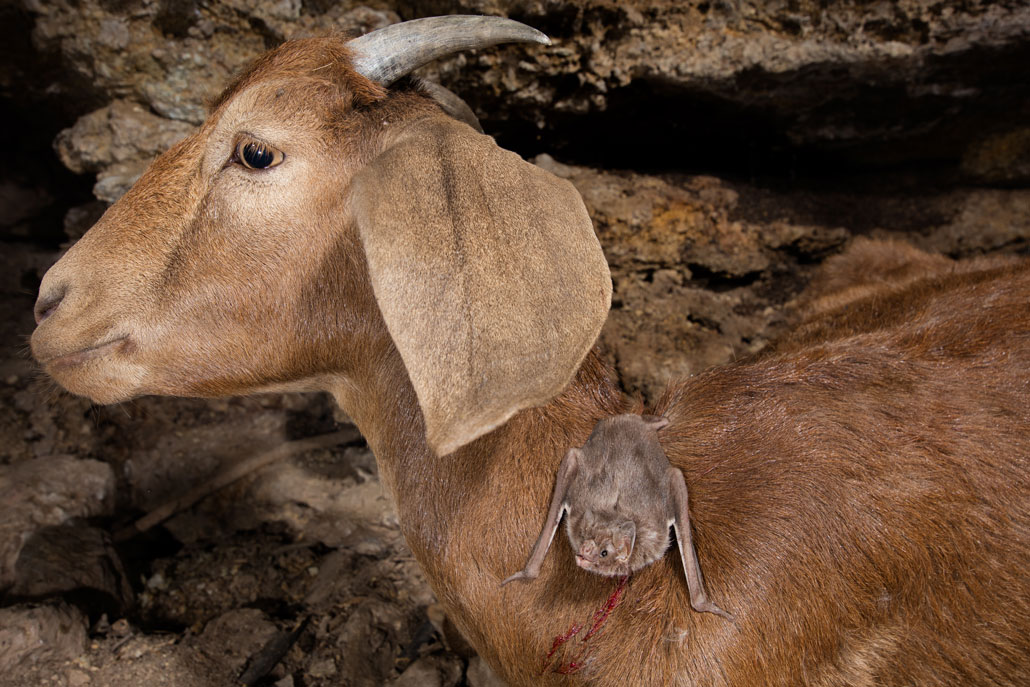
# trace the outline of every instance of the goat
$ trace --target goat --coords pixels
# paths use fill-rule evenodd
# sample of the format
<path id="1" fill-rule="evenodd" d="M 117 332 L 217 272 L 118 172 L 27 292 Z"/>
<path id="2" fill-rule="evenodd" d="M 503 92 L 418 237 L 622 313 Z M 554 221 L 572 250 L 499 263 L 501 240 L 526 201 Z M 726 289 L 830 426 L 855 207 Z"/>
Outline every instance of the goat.
<path id="1" fill-rule="evenodd" d="M 582 202 L 574 189 L 448 117 L 409 80 L 389 84 L 441 50 L 408 59 L 407 23 L 393 27 L 405 40 L 313 38 L 286 43 L 263 56 L 228 87 L 199 131 L 160 156 L 131 190 L 46 274 L 40 289 L 31 351 L 48 373 L 69 390 L 108 404 L 144 394 L 211 396 L 278 390 L 328 390 L 353 418 L 373 449 L 411 549 L 459 629 L 505 680 L 514 685 L 587 683 L 598 685 L 1030 685 L 1030 513 L 1028 507 L 1030 272 L 1025 262 L 963 264 L 884 244 L 863 242 L 828 263 L 795 333 L 753 359 L 707 371 L 670 388 L 650 412 L 669 417 L 662 447 L 689 483 L 696 545 L 710 595 L 735 613 L 735 622 L 691 611 L 683 576 L 669 555 L 635 575 L 610 597 L 612 581 L 579 569 L 562 537 L 532 585 L 500 587 L 538 534 L 559 462 L 569 446 L 582 445 L 599 418 L 628 409 L 615 381 L 592 347 L 610 304 L 610 275 Z M 430 26 L 449 52 L 453 16 Z M 609 603 L 588 632 L 572 637 L 607 596 Z M 902 251 L 884 272 L 876 259 Z"/>

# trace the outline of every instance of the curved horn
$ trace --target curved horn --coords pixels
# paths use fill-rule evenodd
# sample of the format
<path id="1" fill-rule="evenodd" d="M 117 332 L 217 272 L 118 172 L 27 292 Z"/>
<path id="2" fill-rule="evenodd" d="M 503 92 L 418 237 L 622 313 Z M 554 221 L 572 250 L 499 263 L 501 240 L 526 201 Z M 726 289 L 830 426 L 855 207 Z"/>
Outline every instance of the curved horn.
<path id="1" fill-rule="evenodd" d="M 493 16 L 451 15 L 412 20 L 392 25 L 364 35 L 350 41 L 347 46 L 355 53 L 353 65 L 357 72 L 373 81 L 386 86 L 433 60 L 456 52 L 487 47 L 506 42 L 534 42 L 549 45 L 551 41 L 543 33 L 514 20 Z"/>
<path id="2" fill-rule="evenodd" d="M 480 133 L 485 133 L 476 116 L 467 103 L 458 95 L 441 85 L 427 80 L 421 80 L 420 85 L 440 106 L 450 116 L 469 125 Z"/>

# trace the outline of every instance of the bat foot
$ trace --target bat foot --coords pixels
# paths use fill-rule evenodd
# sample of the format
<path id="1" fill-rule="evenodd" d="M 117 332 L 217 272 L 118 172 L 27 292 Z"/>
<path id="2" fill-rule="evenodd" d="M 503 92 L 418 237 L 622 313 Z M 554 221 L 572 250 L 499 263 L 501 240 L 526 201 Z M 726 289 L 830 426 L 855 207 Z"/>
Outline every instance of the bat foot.
<path id="1" fill-rule="evenodd" d="M 524 570 L 516 573 L 510 576 L 501 582 L 500 586 L 502 587 L 512 582 L 519 580 L 530 581 L 536 578 L 537 574 L 532 574 Z"/>
<path id="2" fill-rule="evenodd" d="M 719 616 L 731 622 L 734 622 L 734 616 L 728 613 L 715 604 L 709 601 L 703 601 L 705 602 L 693 603 L 691 604 L 694 610 L 698 612 L 708 612 Z"/>

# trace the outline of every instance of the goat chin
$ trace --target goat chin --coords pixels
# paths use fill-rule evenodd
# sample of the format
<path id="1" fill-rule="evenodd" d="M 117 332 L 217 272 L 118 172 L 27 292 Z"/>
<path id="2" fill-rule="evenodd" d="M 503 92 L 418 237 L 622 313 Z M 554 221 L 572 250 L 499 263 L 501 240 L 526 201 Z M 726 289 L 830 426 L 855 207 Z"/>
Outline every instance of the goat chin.
<path id="1" fill-rule="evenodd" d="M 621 585 L 579 569 L 565 537 L 557 537 L 537 580 L 499 587 L 519 567 L 543 521 L 559 461 L 570 446 L 581 446 L 600 417 L 625 411 L 625 400 L 592 348 L 611 301 L 610 275 L 582 201 L 569 184 L 537 169 L 447 115 L 411 82 L 388 89 L 353 71 L 347 43 L 331 37 L 288 42 L 259 60 L 229 87 L 199 131 L 159 157 L 139 181 L 46 275 L 40 290 L 32 352 L 62 386 L 105 403 L 144 393 L 213 396 L 276 389 L 323 389 L 331 391 L 366 436 L 395 500 L 407 541 L 439 598 L 470 641 L 510 684 L 683 685 L 1030 685 L 1030 481 L 1026 456 L 1030 453 L 1030 313 L 1030 272 L 1024 262 L 957 263 L 896 244 L 862 241 L 824 267 L 796 331 L 755 359 L 712 370 L 671 388 L 652 411 L 671 420 L 662 433 L 664 451 L 689 483 L 696 549 L 709 594 L 737 620 L 691 611 L 685 581 L 674 557 L 666 556 Z M 239 158 L 250 143 L 268 152 L 265 169 L 249 169 Z M 574 626 L 591 628 L 564 644 Z"/>

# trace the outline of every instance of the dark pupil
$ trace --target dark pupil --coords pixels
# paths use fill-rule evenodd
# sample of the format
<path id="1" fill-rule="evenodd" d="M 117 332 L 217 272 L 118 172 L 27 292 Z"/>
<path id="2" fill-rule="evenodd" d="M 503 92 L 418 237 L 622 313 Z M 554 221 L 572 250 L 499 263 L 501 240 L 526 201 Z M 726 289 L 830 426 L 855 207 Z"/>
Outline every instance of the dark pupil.
<path id="1" fill-rule="evenodd" d="M 242 155 L 247 165 L 253 168 L 262 169 L 267 167 L 273 162 L 274 156 L 265 146 L 257 143 L 248 143 L 243 147 Z"/>
<path id="2" fill-rule="evenodd" d="M 601 557 L 605 557 L 608 555 L 608 551 L 606 550 L 602 550 L 600 553 Z"/>

